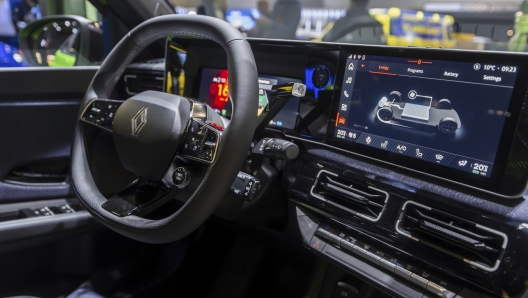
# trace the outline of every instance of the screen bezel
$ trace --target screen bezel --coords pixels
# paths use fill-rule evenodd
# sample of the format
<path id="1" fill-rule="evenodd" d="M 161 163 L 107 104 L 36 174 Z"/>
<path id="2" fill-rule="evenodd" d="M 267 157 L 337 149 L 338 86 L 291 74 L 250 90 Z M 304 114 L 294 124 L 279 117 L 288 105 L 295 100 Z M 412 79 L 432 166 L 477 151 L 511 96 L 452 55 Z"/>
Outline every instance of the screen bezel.
<path id="1" fill-rule="evenodd" d="M 508 176 L 508 170 L 512 147 L 527 89 L 528 75 L 528 54 L 509 53 L 436 49 L 398 48 L 360 46 L 342 46 L 339 66 L 329 120 L 326 140 L 326 144 L 342 149 L 373 159 L 456 183 L 506 197 L 517 197 L 525 191 L 528 178 L 528 170 L 522 175 Z M 344 68 L 349 54 L 355 54 L 393 57 L 402 58 L 409 58 L 450 61 L 454 62 L 485 63 L 518 66 L 518 72 L 508 110 L 511 115 L 505 121 L 492 171 L 490 177 L 484 177 L 445 166 L 436 164 L 380 149 L 340 139 L 335 136 L 335 117 L 338 111 L 342 84 L 344 75 Z M 514 189 L 503 190 L 502 185 L 508 179 L 515 179 L 515 181 L 509 181 L 511 185 L 515 185 Z"/>

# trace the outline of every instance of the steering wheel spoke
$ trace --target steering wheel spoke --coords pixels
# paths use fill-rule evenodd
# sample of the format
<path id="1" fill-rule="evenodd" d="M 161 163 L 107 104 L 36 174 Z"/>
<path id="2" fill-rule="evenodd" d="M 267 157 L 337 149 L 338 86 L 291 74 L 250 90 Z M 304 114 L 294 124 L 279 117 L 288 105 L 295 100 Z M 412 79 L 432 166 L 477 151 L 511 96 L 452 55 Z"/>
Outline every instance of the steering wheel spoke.
<path id="1" fill-rule="evenodd" d="M 123 102 L 123 101 L 107 99 L 93 99 L 85 108 L 80 118 L 81 121 L 90 124 L 99 128 L 104 131 L 111 132 L 113 131 L 113 123 L 116 112 Z"/>
<path id="2" fill-rule="evenodd" d="M 206 164 L 211 164 L 214 162 L 221 138 L 222 132 L 218 127 L 211 123 L 208 124 L 193 118 L 192 117 L 189 124 L 182 143 L 177 153 L 180 157 L 191 159 Z"/>
<path id="3" fill-rule="evenodd" d="M 225 128 L 211 121 L 205 122 L 207 117 L 198 117 L 196 118 L 191 118 L 188 123 L 181 143 L 176 153 L 176 156 L 163 177 L 161 181 L 166 185 L 172 187 L 176 187 L 181 189 L 186 188 L 192 175 L 193 180 L 200 179 L 204 179 L 203 175 L 196 175 L 196 172 L 202 172 L 214 163 L 220 145 L 222 133 Z M 196 181 L 192 182 L 190 187 L 197 186 Z"/>
<path id="4" fill-rule="evenodd" d="M 166 203 L 177 195 L 181 191 L 176 188 L 168 188 L 161 183 L 152 182 L 141 178 L 140 177 L 122 190 L 117 194 L 109 198 L 106 202 L 102 204 L 102 208 L 119 217 L 124 217 L 132 215 L 142 216 L 147 214 Z"/>

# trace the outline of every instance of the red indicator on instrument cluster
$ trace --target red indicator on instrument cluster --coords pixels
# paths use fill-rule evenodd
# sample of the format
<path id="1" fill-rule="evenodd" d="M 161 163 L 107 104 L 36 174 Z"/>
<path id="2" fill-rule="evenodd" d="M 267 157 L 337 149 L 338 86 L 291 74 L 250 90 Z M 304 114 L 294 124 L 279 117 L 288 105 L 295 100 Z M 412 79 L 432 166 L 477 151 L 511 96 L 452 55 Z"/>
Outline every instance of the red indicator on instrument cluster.
<path id="1" fill-rule="evenodd" d="M 210 92 L 210 99 L 212 99 L 212 102 L 209 102 L 210 106 L 214 109 L 220 110 L 224 109 L 225 105 L 229 100 L 228 75 L 228 70 L 219 70 L 213 78 L 210 84 L 209 90 Z"/>

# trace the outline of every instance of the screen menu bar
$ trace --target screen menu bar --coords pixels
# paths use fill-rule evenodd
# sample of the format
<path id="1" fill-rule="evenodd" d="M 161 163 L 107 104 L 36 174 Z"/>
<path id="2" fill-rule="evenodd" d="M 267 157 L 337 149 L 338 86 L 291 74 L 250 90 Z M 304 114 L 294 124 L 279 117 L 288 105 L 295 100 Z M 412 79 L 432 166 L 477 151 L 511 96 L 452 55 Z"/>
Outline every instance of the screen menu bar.
<path id="1" fill-rule="evenodd" d="M 373 74 L 393 76 L 401 76 L 437 80 L 449 81 L 463 83 L 499 86 L 507 88 L 513 88 L 518 70 L 516 66 L 512 66 L 492 64 L 471 63 L 430 60 L 399 58 L 391 58 L 388 62 L 386 57 L 374 56 L 363 56 L 359 55 L 354 59 L 355 54 L 348 57 L 346 66 L 349 71 L 354 70 L 368 72 Z"/>
<path id="2" fill-rule="evenodd" d="M 458 155 L 413 144 L 379 136 L 342 127 L 336 128 L 336 137 L 345 140 L 384 150 L 394 153 L 399 154 L 453 168 L 468 172 L 482 176 L 489 177 L 492 170 L 493 164 L 488 162 L 478 160 Z"/>

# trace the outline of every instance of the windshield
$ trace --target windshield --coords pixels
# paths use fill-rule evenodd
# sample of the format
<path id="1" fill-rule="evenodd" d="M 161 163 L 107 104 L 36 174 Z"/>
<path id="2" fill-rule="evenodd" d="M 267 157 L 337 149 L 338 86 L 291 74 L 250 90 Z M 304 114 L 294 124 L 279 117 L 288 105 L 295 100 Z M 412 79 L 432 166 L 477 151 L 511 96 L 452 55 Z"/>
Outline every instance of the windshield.
<path id="1" fill-rule="evenodd" d="M 481 50 L 516 51 L 526 51 L 528 32 L 528 6 L 524 1 L 462 0 L 456 1 L 440 0 L 263 0 L 170 0 L 174 7 L 176 13 L 184 13 L 208 15 L 226 20 L 249 37 L 330 42 L 368 44 L 395 46 L 423 46 Z"/>

